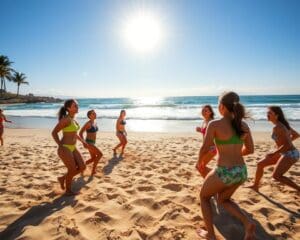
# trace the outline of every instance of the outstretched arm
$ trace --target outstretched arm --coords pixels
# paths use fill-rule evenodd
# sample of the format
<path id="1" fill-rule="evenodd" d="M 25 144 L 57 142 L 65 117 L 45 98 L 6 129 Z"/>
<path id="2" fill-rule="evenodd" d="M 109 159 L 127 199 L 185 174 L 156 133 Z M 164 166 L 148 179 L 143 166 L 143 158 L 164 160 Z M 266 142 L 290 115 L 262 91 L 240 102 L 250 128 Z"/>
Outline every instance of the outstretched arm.
<path id="1" fill-rule="evenodd" d="M 252 136 L 250 129 L 247 124 L 243 122 L 243 129 L 245 132 L 245 133 L 243 137 L 244 143 L 242 150 L 242 156 L 245 156 L 254 153 L 254 144 Z"/>

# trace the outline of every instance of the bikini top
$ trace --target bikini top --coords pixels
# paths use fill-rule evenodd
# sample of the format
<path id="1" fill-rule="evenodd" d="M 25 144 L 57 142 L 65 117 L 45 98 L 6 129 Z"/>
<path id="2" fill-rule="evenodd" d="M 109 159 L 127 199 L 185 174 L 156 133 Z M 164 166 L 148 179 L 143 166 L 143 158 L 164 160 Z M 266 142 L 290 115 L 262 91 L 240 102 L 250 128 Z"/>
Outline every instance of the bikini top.
<path id="1" fill-rule="evenodd" d="M 98 131 L 98 128 L 96 124 L 92 124 L 90 128 L 85 131 L 89 133 L 94 133 Z"/>
<path id="2" fill-rule="evenodd" d="M 277 141 L 278 137 L 274 132 L 273 132 L 271 136 L 271 138 L 275 141 Z"/>
<path id="3" fill-rule="evenodd" d="M 70 118 L 71 122 L 68 126 L 62 129 L 62 130 L 64 133 L 67 132 L 77 132 L 80 128 L 80 127 L 74 119 Z"/>
<path id="4" fill-rule="evenodd" d="M 124 120 L 123 120 L 119 123 L 122 125 L 126 125 L 126 121 Z"/>
<path id="5" fill-rule="evenodd" d="M 201 126 L 200 130 L 200 134 L 201 132 L 204 136 L 205 135 L 207 127 L 203 127 L 203 129 Z"/>
<path id="6" fill-rule="evenodd" d="M 237 135 L 236 134 L 232 135 L 229 139 L 225 140 L 223 140 L 216 138 L 214 140 L 216 145 L 220 145 L 235 144 L 243 144 L 243 140 Z"/>

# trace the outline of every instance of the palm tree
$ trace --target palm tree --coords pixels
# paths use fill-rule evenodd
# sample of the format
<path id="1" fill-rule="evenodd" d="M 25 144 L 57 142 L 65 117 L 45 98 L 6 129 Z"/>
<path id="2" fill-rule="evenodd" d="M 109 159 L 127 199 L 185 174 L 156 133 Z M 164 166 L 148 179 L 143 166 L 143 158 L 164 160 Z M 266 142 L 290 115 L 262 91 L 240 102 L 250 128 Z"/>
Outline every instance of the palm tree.
<path id="1" fill-rule="evenodd" d="M 29 84 L 26 80 L 25 82 L 26 77 L 24 73 L 16 72 L 14 72 L 14 74 L 11 78 L 10 76 L 11 81 L 12 81 L 17 84 L 18 87 L 17 92 L 17 97 L 19 94 L 19 88 L 21 84 Z"/>
<path id="2" fill-rule="evenodd" d="M 11 62 L 10 62 L 7 56 L 1 55 L 0 56 L 0 72 L 1 86 L 0 90 L 1 94 L 2 97 L 3 92 L 6 92 L 6 88 L 5 79 L 9 80 L 10 81 L 11 74 L 12 68 L 9 66 L 13 63 Z"/>

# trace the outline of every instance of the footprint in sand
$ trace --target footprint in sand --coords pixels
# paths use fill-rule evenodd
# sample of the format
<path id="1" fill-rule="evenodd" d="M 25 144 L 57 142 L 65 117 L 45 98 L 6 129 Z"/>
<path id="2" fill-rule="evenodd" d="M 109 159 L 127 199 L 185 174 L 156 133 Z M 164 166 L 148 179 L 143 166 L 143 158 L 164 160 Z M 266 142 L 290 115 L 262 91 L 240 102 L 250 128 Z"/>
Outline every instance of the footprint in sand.
<path id="1" fill-rule="evenodd" d="M 162 187 L 169 190 L 173 191 L 178 192 L 182 190 L 182 186 L 181 184 L 169 183 L 171 184 L 163 185 Z"/>
<path id="2" fill-rule="evenodd" d="M 141 186 L 136 188 L 140 191 L 150 192 L 148 191 L 156 191 L 156 188 L 152 186 Z"/>

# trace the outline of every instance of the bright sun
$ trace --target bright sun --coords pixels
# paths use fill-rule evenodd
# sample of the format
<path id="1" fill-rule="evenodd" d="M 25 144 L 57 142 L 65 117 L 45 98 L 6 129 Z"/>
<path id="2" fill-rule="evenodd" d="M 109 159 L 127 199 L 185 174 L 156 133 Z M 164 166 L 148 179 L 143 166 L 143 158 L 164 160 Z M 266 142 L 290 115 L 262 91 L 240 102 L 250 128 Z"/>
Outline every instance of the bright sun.
<path id="1" fill-rule="evenodd" d="M 135 15 L 134 15 L 127 19 L 124 28 L 124 36 L 130 48 L 135 50 L 140 53 L 148 53 L 153 51 L 158 48 L 162 40 L 162 28 L 160 23 L 157 18 L 150 14 L 145 12 L 139 12 Z"/>

